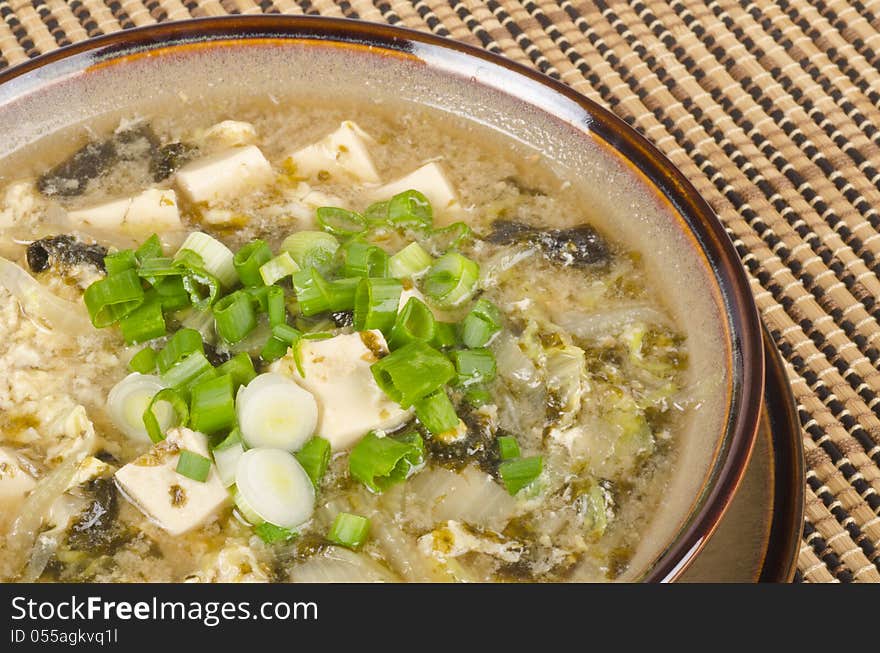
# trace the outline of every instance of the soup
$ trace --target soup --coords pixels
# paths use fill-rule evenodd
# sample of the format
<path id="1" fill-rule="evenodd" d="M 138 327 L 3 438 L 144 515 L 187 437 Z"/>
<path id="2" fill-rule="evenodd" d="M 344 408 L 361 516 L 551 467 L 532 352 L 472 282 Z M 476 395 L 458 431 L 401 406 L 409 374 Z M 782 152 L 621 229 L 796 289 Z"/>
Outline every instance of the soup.
<path id="1" fill-rule="evenodd" d="M 422 581 L 596 581 L 623 578 L 679 466 L 682 434 L 706 395 L 694 385 L 687 334 L 636 251 L 619 237 L 595 203 L 532 149 L 427 109 L 385 110 L 253 102 L 224 117 L 205 113 L 126 115 L 116 128 L 72 128 L 36 145 L 5 166 L 0 195 L 0 369 L 0 485 L 2 578 L 49 581 Z"/>

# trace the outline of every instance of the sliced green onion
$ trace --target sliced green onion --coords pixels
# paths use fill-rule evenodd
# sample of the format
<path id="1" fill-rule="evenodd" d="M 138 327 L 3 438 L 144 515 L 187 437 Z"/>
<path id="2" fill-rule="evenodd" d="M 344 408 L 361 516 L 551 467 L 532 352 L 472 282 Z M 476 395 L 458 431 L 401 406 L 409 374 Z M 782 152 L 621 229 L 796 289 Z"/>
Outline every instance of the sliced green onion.
<path id="1" fill-rule="evenodd" d="M 218 335 L 228 344 L 235 344 L 241 340 L 257 326 L 256 316 L 249 297 L 245 292 L 239 290 L 220 299 L 215 305 L 213 311 Z"/>
<path id="2" fill-rule="evenodd" d="M 156 361 L 158 366 L 159 372 L 163 374 L 191 353 L 197 352 L 204 353 L 204 347 L 201 335 L 199 332 L 193 329 L 184 328 L 177 331 L 168 341 L 166 345 L 158 355 Z"/>
<path id="3" fill-rule="evenodd" d="M 168 276 L 157 281 L 157 283 L 153 284 L 153 288 L 162 305 L 164 311 L 173 311 L 188 307 L 191 303 L 191 297 L 184 284 L 184 279 L 180 276 Z"/>
<path id="4" fill-rule="evenodd" d="M 161 279 L 168 277 L 179 277 L 183 274 L 180 266 L 176 264 L 173 259 L 164 257 L 155 257 L 143 261 L 137 270 L 140 277 L 147 280 L 150 284 L 155 286 Z"/>
<path id="5" fill-rule="evenodd" d="M 231 375 L 225 374 L 212 379 L 208 380 L 192 387 L 191 393 L 190 424 L 193 429 L 206 434 L 210 434 L 231 428 L 235 423 L 236 416 L 233 392 L 233 383 Z"/>
<path id="6" fill-rule="evenodd" d="M 390 257 L 389 266 L 391 275 L 396 278 L 412 277 L 421 274 L 431 266 L 433 261 L 432 257 L 417 242 L 413 242 Z"/>
<path id="7" fill-rule="evenodd" d="M 289 452 L 279 449 L 260 448 L 247 450 L 240 458 L 236 472 L 236 503 L 248 519 L 253 520 L 256 516 L 256 523 L 268 522 L 286 528 L 295 528 L 310 518 L 314 509 L 315 490 L 310 479 L 296 459 Z"/>
<path id="8" fill-rule="evenodd" d="M 291 452 L 298 451 L 311 439 L 317 425 L 318 409 L 314 396 L 287 376 L 275 373 L 266 373 L 258 376 L 238 392 L 236 404 L 238 422 L 243 441 L 250 447 L 282 449 Z"/>
<path id="9" fill-rule="evenodd" d="M 372 225 L 382 224 L 388 222 L 388 216 L 390 201 L 384 201 L 376 202 L 367 207 L 363 214 L 367 222 Z"/>
<path id="10" fill-rule="evenodd" d="M 161 376 L 162 381 L 165 386 L 177 389 L 187 390 L 193 382 L 204 376 L 215 372 L 213 367 L 202 352 L 197 351 L 190 354 L 177 363 Z"/>
<path id="11" fill-rule="evenodd" d="M 268 315 L 270 327 L 278 326 L 286 323 L 286 310 L 284 290 L 280 287 L 276 286 L 271 286 L 267 288 L 266 299 L 266 311 Z"/>
<path id="12" fill-rule="evenodd" d="M 257 239 L 241 247 L 235 254 L 233 258 L 233 264 L 240 280 L 246 286 L 258 286 L 263 283 L 260 273 L 260 267 L 272 259 L 272 252 L 268 245 L 265 241 Z"/>
<path id="13" fill-rule="evenodd" d="M 157 354 L 155 350 L 150 347 L 145 347 L 131 358 L 128 366 L 130 371 L 145 374 L 152 374 L 156 371 L 157 361 Z"/>
<path id="14" fill-rule="evenodd" d="M 233 391 L 237 392 L 238 388 L 243 385 L 247 385 L 257 375 L 251 358 L 247 353 L 241 352 L 222 364 L 216 368 L 218 375 L 229 375 L 233 383 Z"/>
<path id="15" fill-rule="evenodd" d="M 445 390 L 441 388 L 414 404 L 416 415 L 421 423 L 435 436 L 450 431 L 458 426 L 459 420 L 454 407 Z"/>
<path id="16" fill-rule="evenodd" d="M 518 458 L 521 456 L 520 448 L 515 438 L 511 436 L 500 436 L 496 438 L 500 457 L 502 461 Z"/>
<path id="17" fill-rule="evenodd" d="M 119 322 L 119 326 L 126 344 L 138 344 L 166 335 L 166 325 L 161 302 L 157 296 L 153 293 L 136 309 L 124 317 Z"/>
<path id="18" fill-rule="evenodd" d="M 316 268 L 322 273 L 328 272 L 333 266 L 336 252 L 339 247 L 339 242 L 330 234 L 320 231 L 300 231 L 289 236 L 283 241 L 281 249 L 289 253 L 301 269 Z"/>
<path id="19" fill-rule="evenodd" d="M 229 487 L 233 485 L 235 481 L 235 475 L 238 463 L 244 451 L 244 446 L 238 428 L 232 430 L 227 437 L 213 448 L 212 453 L 219 477 L 224 487 Z"/>
<path id="20" fill-rule="evenodd" d="M 294 455 L 308 475 L 315 487 L 318 488 L 329 465 L 331 454 L 331 445 L 326 439 L 316 436 L 311 439 L 298 451 Z"/>
<path id="21" fill-rule="evenodd" d="M 541 474 L 543 467 L 541 455 L 527 458 L 517 458 L 503 461 L 498 468 L 499 475 L 510 495 L 515 495 L 522 489 L 533 482 Z"/>
<path id="22" fill-rule="evenodd" d="M 132 373 L 124 378 L 111 389 L 107 399 L 107 407 L 108 413 L 114 425 L 129 438 L 142 441 L 149 441 L 149 434 L 144 424 L 143 417 L 144 412 L 151 403 L 156 394 L 163 389 L 163 384 L 159 378 L 150 374 Z M 161 424 L 163 429 L 172 427 L 174 420 L 174 415 L 171 407 L 167 405 L 161 405 L 155 417 L 156 421 Z"/>
<path id="23" fill-rule="evenodd" d="M 347 277 L 387 277 L 389 270 L 389 258 L 385 251 L 379 247 L 359 240 L 353 240 L 343 247 L 343 275 Z"/>
<path id="24" fill-rule="evenodd" d="M 479 265 L 474 261 L 456 252 L 449 252 L 441 257 L 433 264 L 424 277 L 424 292 L 442 308 L 449 308 L 457 306 L 470 299 L 477 290 L 477 283 L 479 276 Z"/>
<path id="25" fill-rule="evenodd" d="M 474 306 L 462 322 L 461 327 L 461 336 L 463 344 L 468 347 L 473 348 L 484 347 L 495 333 L 501 330 L 501 315 L 498 308 L 487 300 L 481 299 L 476 302 Z"/>
<path id="26" fill-rule="evenodd" d="M 175 266 L 181 270 L 184 287 L 189 294 L 193 305 L 197 310 L 204 310 L 213 304 L 219 298 L 221 281 L 203 267 L 203 260 L 200 255 L 190 250 L 181 250 L 175 257 Z"/>
<path id="27" fill-rule="evenodd" d="M 479 386 L 468 387 L 464 395 L 464 399 L 471 407 L 478 408 L 484 405 L 492 404 L 494 400 L 490 392 L 485 387 Z"/>
<path id="28" fill-rule="evenodd" d="M 136 257 L 139 263 L 143 264 L 146 260 L 154 258 L 159 258 L 164 256 L 163 248 L 158 235 L 154 233 L 145 241 L 141 245 L 135 252 Z"/>
<path id="29" fill-rule="evenodd" d="M 458 350 L 451 353 L 450 357 L 455 365 L 458 376 L 457 383 L 463 386 L 469 386 L 475 384 L 491 382 L 496 377 L 496 363 L 494 355 L 490 350 L 483 348 L 474 349 Z"/>
<path id="30" fill-rule="evenodd" d="M 225 288 L 232 288 L 239 280 L 234 263 L 234 255 L 224 244 L 207 234 L 199 232 L 192 232 L 185 240 L 175 257 L 175 261 L 180 260 L 183 251 L 191 251 L 200 256 L 204 270 L 219 280 Z"/>
<path id="31" fill-rule="evenodd" d="M 363 483 L 374 492 L 382 492 L 393 485 L 404 480 L 413 474 L 424 461 L 424 449 L 416 443 L 406 443 L 373 431 L 367 434 L 352 450 L 349 457 L 349 469 L 352 476 Z"/>
<path id="32" fill-rule="evenodd" d="M 393 352 L 371 365 L 371 370 L 378 385 L 385 393 L 404 408 L 408 408 L 416 402 L 442 387 L 455 376 L 455 368 L 448 358 L 422 341 L 414 341 Z"/>
<path id="33" fill-rule="evenodd" d="M 343 512 L 339 512 L 336 516 L 332 525 L 327 535 L 329 541 L 351 549 L 359 549 L 365 542 L 369 533 L 370 523 L 369 519 L 361 516 Z"/>
<path id="34" fill-rule="evenodd" d="M 190 307 L 180 313 L 177 317 L 182 327 L 194 329 L 200 333 L 204 342 L 212 344 L 216 342 L 216 333 L 214 323 L 213 313 L 210 309 L 206 310 L 199 310 L 193 307 Z"/>
<path id="35" fill-rule="evenodd" d="M 455 323 L 435 321 L 435 330 L 432 345 L 438 348 L 449 348 L 458 344 L 457 326 Z"/>
<path id="36" fill-rule="evenodd" d="M 209 476 L 212 463 L 210 459 L 201 455 L 188 450 L 181 450 L 176 468 L 177 473 L 198 482 L 205 482 Z"/>
<path id="37" fill-rule="evenodd" d="M 271 335 L 260 354 L 261 359 L 267 362 L 272 362 L 286 355 L 289 348 L 293 346 L 302 337 L 302 333 L 293 327 L 286 324 L 280 324 L 272 327 Z"/>
<path id="38" fill-rule="evenodd" d="M 165 431 L 157 418 L 156 411 L 160 404 L 167 403 L 172 407 L 177 416 L 177 426 L 186 426 L 189 418 L 189 411 L 187 403 L 180 394 L 174 388 L 164 388 L 153 397 L 142 416 L 142 421 L 152 442 L 157 443 L 165 439 Z"/>
<path id="39" fill-rule="evenodd" d="M 141 281 L 134 269 L 127 269 L 94 282 L 86 290 L 84 294 L 84 300 L 93 325 L 97 328 L 104 328 L 110 326 L 136 309 L 144 302 L 144 293 Z"/>
<path id="40" fill-rule="evenodd" d="M 385 333 L 389 332 L 395 323 L 403 285 L 396 279 L 384 279 L 362 278 L 356 289 L 353 318 L 354 328 L 359 331 L 377 329 Z"/>
<path id="41" fill-rule="evenodd" d="M 414 225 L 430 227 L 433 220 L 433 214 L 431 204 L 425 195 L 415 190 L 407 190 L 392 197 L 388 205 L 388 221 L 394 225 Z"/>
<path id="42" fill-rule="evenodd" d="M 474 235 L 472 230 L 468 225 L 463 222 L 457 222 L 440 229 L 435 230 L 430 237 L 430 244 L 435 251 L 444 252 L 455 249 L 458 249 L 466 242 L 473 239 Z"/>
<path id="43" fill-rule="evenodd" d="M 411 297 L 397 316 L 389 336 L 388 343 L 390 349 L 397 349 L 411 342 L 418 341 L 429 343 L 435 339 L 435 318 L 430 308 L 423 302 L 415 297 Z"/>
<path id="44" fill-rule="evenodd" d="M 295 530 L 282 527 L 267 522 L 263 522 L 253 527 L 253 532 L 261 538 L 266 544 L 272 544 L 289 541 L 298 537 L 299 533 Z"/>
<path id="45" fill-rule="evenodd" d="M 355 301 L 355 295 L 359 279 L 355 278 L 338 280 L 327 282 L 316 268 L 311 268 L 293 274 L 293 283 L 300 309 L 304 316 L 309 316 L 324 312 L 349 310 L 353 309 Z"/>
<path id="46" fill-rule="evenodd" d="M 138 263 L 135 252 L 130 249 L 124 249 L 104 257 L 105 270 L 108 276 L 120 273 L 130 269 L 135 269 Z"/>
<path id="47" fill-rule="evenodd" d="M 366 229 L 366 219 L 359 214 L 348 210 L 336 207 L 321 207 L 316 210 L 317 222 L 322 226 L 325 231 L 338 236 L 349 236 L 361 233 Z"/>
<path id="48" fill-rule="evenodd" d="M 270 286 L 300 270 L 300 268 L 288 252 L 283 252 L 260 267 L 259 273 L 265 285 Z"/>

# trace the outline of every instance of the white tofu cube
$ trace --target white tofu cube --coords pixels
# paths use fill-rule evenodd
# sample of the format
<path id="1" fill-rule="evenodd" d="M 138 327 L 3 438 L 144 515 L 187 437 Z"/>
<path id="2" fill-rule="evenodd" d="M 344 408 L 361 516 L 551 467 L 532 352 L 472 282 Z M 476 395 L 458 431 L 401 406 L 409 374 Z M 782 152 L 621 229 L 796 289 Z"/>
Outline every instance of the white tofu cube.
<path id="1" fill-rule="evenodd" d="M 259 188 L 271 182 L 273 178 L 271 165 L 258 148 L 252 145 L 227 150 L 211 156 L 201 158 L 189 163 L 177 172 L 175 178 L 180 191 L 193 203 L 209 203 L 232 199 Z"/>
<path id="2" fill-rule="evenodd" d="M 206 435 L 184 428 L 170 430 L 164 441 L 158 444 L 150 451 L 117 471 L 115 477 L 125 495 L 148 516 L 171 535 L 179 535 L 206 523 L 229 500 L 229 494 L 223 486 L 213 463 L 206 482 L 199 482 L 179 474 L 176 470 L 181 450 L 186 450 L 210 458 Z"/>
<path id="3" fill-rule="evenodd" d="M 440 164 L 435 161 L 424 165 L 403 177 L 371 191 L 370 196 L 376 200 L 388 199 L 397 194 L 409 190 L 417 190 L 426 196 L 431 203 L 435 216 L 435 222 L 440 225 L 447 224 L 454 221 L 455 217 L 462 211 L 455 189 Z"/>
<path id="4" fill-rule="evenodd" d="M 295 165 L 297 175 L 305 177 L 314 177 L 323 171 L 333 176 L 353 177 L 357 180 L 369 183 L 380 183 L 380 178 L 370 155 L 368 145 L 373 139 L 352 121 L 343 121 L 339 128 L 320 141 L 294 152 L 288 156 Z"/>
<path id="5" fill-rule="evenodd" d="M 173 190 L 152 188 L 132 197 L 115 200 L 91 207 L 70 211 L 67 219 L 76 224 L 84 224 L 103 229 L 124 231 L 134 233 L 150 233 L 178 229 L 182 228 L 176 195 Z"/>
<path id="6" fill-rule="evenodd" d="M 380 389 L 370 371 L 370 366 L 378 359 L 373 349 L 387 352 L 387 345 L 380 331 L 374 330 L 361 333 L 345 334 L 322 340 L 300 340 L 299 354 L 304 376 L 300 375 L 291 352 L 274 364 L 273 371 L 288 375 L 313 394 L 318 404 L 319 415 L 317 434 L 329 441 L 334 450 L 343 450 L 352 446 L 371 430 L 377 429 L 389 431 L 401 426 L 412 418 L 413 410 L 404 410 Z"/>
<path id="7" fill-rule="evenodd" d="M 250 145 L 256 142 L 257 136 L 256 130 L 253 124 L 247 122 L 231 120 L 225 120 L 212 126 L 205 131 L 201 140 L 207 141 L 213 144 L 218 144 L 227 147 L 237 147 Z"/>

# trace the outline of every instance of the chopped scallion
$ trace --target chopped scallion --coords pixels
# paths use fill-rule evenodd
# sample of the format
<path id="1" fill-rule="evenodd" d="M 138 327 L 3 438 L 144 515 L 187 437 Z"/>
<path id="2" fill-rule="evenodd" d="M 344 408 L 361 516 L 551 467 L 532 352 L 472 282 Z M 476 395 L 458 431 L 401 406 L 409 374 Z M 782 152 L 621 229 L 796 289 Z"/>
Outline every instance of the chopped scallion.
<path id="1" fill-rule="evenodd" d="M 157 356 L 156 363 L 158 366 L 159 372 L 163 374 L 191 353 L 197 352 L 204 353 L 204 347 L 201 335 L 199 332 L 193 329 L 184 328 L 177 331 L 168 341 L 166 345 Z"/>
<path id="2" fill-rule="evenodd" d="M 398 349 L 371 365 L 371 370 L 378 385 L 385 393 L 404 408 L 408 408 L 416 402 L 442 387 L 455 376 L 455 368 L 448 358 L 422 341 L 417 340 Z"/>
<path id="3" fill-rule="evenodd" d="M 199 232 L 193 232 L 188 235 L 174 258 L 176 262 L 181 261 L 185 258 L 191 258 L 184 252 L 191 252 L 196 254 L 202 262 L 200 266 L 208 273 L 218 280 L 226 288 L 232 288 L 239 280 L 234 263 L 234 255 L 224 244 L 207 234 Z"/>
<path id="4" fill-rule="evenodd" d="M 348 277 L 387 277 L 389 272 L 389 258 L 385 251 L 379 247 L 359 240 L 353 240 L 343 247 L 343 276 Z"/>
<path id="5" fill-rule="evenodd" d="M 198 482 L 205 482 L 209 476 L 212 463 L 210 459 L 206 457 L 188 450 L 181 450 L 176 468 L 177 473 Z"/>
<path id="6" fill-rule="evenodd" d="M 413 242 L 390 257 L 389 266 L 391 276 L 397 278 L 401 278 L 417 276 L 425 271 L 431 266 L 433 259 L 418 242 Z"/>
<path id="7" fill-rule="evenodd" d="M 477 283 L 479 276 L 479 265 L 474 261 L 456 252 L 449 252 L 436 260 L 424 277 L 424 292 L 442 308 L 449 308 L 458 306 L 471 298 L 477 289 Z"/>
<path id="8" fill-rule="evenodd" d="M 164 385 L 169 387 L 183 390 L 187 390 L 193 382 L 208 374 L 216 372 L 213 367 L 202 352 L 197 351 L 188 355 L 162 375 L 161 379 Z"/>
<path id="9" fill-rule="evenodd" d="M 498 468 L 499 475 L 510 495 L 515 495 L 521 490 L 533 482 L 541 474 L 543 467 L 541 455 L 525 458 L 516 458 L 503 461 Z"/>
<path id="10" fill-rule="evenodd" d="M 152 292 L 140 306 L 119 321 L 119 326 L 126 344 L 138 344 L 166 335 L 166 325 L 161 300 Z"/>
<path id="11" fill-rule="evenodd" d="M 463 344 L 468 347 L 475 348 L 484 347 L 496 332 L 501 330 L 501 315 L 499 309 L 488 300 L 480 299 L 475 304 L 471 310 L 461 323 L 461 336 Z"/>
<path id="12" fill-rule="evenodd" d="M 139 263 L 143 264 L 146 260 L 154 258 L 159 258 L 164 256 L 163 247 L 158 235 L 154 233 L 146 241 L 145 240 L 135 252 L 136 257 Z"/>
<path id="13" fill-rule="evenodd" d="M 432 342 L 433 346 L 444 349 L 452 347 L 458 344 L 457 326 L 455 323 L 435 321 L 435 328 L 434 337 Z"/>
<path id="14" fill-rule="evenodd" d="M 261 538 L 266 544 L 276 544 L 274 543 L 289 541 L 296 538 L 299 534 L 296 530 L 286 528 L 267 522 L 263 522 L 253 527 L 253 532 Z"/>
<path id="15" fill-rule="evenodd" d="M 497 443 L 500 457 L 502 461 L 508 460 L 520 457 L 521 454 L 519 446 L 515 438 L 511 436 L 499 436 L 497 439 Z"/>
<path id="16" fill-rule="evenodd" d="M 459 418 L 444 388 L 440 388 L 426 397 L 415 403 L 415 412 L 420 422 L 435 436 L 455 429 L 459 423 Z"/>
<path id="17" fill-rule="evenodd" d="M 325 473 L 329 465 L 331 453 L 331 445 L 326 439 L 316 436 L 311 439 L 298 451 L 294 455 L 308 475 L 315 487 L 318 488 Z"/>
<path id="18" fill-rule="evenodd" d="M 157 353 L 152 347 L 145 347 L 131 358 L 128 367 L 133 372 L 138 372 L 142 374 L 152 374 L 156 371 L 157 359 Z"/>
<path id="19" fill-rule="evenodd" d="M 155 395 L 145 410 L 142 418 L 148 434 L 152 442 L 157 443 L 164 440 L 165 436 L 154 411 L 154 406 L 161 402 L 166 402 L 170 404 L 177 415 L 178 421 L 177 426 L 186 426 L 189 418 L 189 411 L 187 403 L 178 391 L 172 388 L 164 388 Z"/>
<path id="20" fill-rule="evenodd" d="M 434 340 L 436 327 L 434 315 L 429 307 L 416 297 L 411 297 L 397 316 L 390 333 L 388 341 L 390 349 L 397 349 L 411 342 L 418 341 L 429 343 Z"/>
<path id="21" fill-rule="evenodd" d="M 249 296 L 244 292 L 240 290 L 221 298 L 214 307 L 214 316 L 218 335 L 229 344 L 235 344 L 241 340 L 257 326 L 257 320 Z"/>
<path id="22" fill-rule="evenodd" d="M 86 290 L 84 294 L 84 300 L 93 325 L 97 328 L 104 328 L 110 326 L 136 309 L 144 302 L 144 291 L 139 277 L 134 269 L 126 269 L 94 282 Z"/>
<path id="23" fill-rule="evenodd" d="M 352 236 L 363 232 L 366 227 L 366 219 L 359 214 L 348 210 L 336 207 L 321 207 L 316 210 L 316 215 L 317 221 L 325 231 L 338 236 Z"/>
<path id="24" fill-rule="evenodd" d="M 301 269 L 289 253 L 285 251 L 264 264 L 259 268 L 259 274 L 264 284 L 270 286 L 300 270 Z"/>
<path id="25" fill-rule="evenodd" d="M 403 442 L 397 439 L 385 436 L 374 431 L 367 434 L 352 450 L 349 457 L 349 469 L 352 476 L 363 483 L 374 492 L 381 492 L 391 486 L 408 478 L 424 461 L 424 449 L 420 439 L 412 442 Z"/>
<path id="26" fill-rule="evenodd" d="M 425 195 L 415 190 L 407 190 L 392 197 L 388 205 L 388 221 L 394 225 L 412 225 L 428 227 L 432 226 L 433 214 L 431 204 Z"/>
<path id="27" fill-rule="evenodd" d="M 336 252 L 339 247 L 339 242 L 330 234 L 320 231 L 299 231 L 287 237 L 282 244 L 282 250 L 288 252 L 301 269 L 316 268 L 322 273 L 326 273 L 332 268 Z"/>
<path id="28" fill-rule="evenodd" d="M 265 241 L 257 239 L 245 245 L 236 252 L 233 259 L 233 264 L 243 285 L 249 287 L 258 286 L 263 283 L 259 268 L 272 259 L 272 252 L 268 245 Z"/>
<path id="29" fill-rule="evenodd" d="M 105 270 L 108 276 L 116 274 L 131 269 L 135 269 L 138 263 L 135 252 L 130 249 L 124 249 L 104 257 Z"/>
<path id="30" fill-rule="evenodd" d="M 359 283 L 356 290 L 353 317 L 353 324 L 356 330 L 361 331 L 377 329 L 385 333 L 389 332 L 394 325 L 397 317 L 397 311 L 403 286 L 398 280 L 389 278 L 382 279 L 362 278 Z"/>
<path id="31" fill-rule="evenodd" d="M 233 392 L 237 392 L 239 387 L 247 384 L 256 377 L 256 372 L 250 356 L 246 352 L 241 352 L 222 364 L 216 368 L 218 375 L 229 375 L 233 383 Z"/>
<path id="32" fill-rule="evenodd" d="M 488 348 L 458 350 L 451 353 L 450 357 L 455 365 L 458 377 L 457 381 L 459 385 L 466 386 L 493 381 L 496 375 L 496 363 L 494 355 Z"/>
<path id="33" fill-rule="evenodd" d="M 293 327 L 286 324 L 280 324 L 272 327 L 272 334 L 261 351 L 260 356 L 264 361 L 271 362 L 280 358 L 287 354 L 289 348 L 299 341 L 303 334 Z"/>
<path id="34" fill-rule="evenodd" d="M 336 516 L 332 525 L 328 533 L 327 538 L 330 542 L 352 549 L 359 549 L 365 542 L 369 533 L 370 523 L 369 519 L 361 516 L 343 512 L 339 512 Z"/>
<path id="35" fill-rule="evenodd" d="M 231 375 L 225 374 L 193 386 L 191 392 L 190 422 L 191 428 L 206 434 L 210 434 L 231 428 L 235 423 L 236 416 L 233 392 L 233 383 Z"/>

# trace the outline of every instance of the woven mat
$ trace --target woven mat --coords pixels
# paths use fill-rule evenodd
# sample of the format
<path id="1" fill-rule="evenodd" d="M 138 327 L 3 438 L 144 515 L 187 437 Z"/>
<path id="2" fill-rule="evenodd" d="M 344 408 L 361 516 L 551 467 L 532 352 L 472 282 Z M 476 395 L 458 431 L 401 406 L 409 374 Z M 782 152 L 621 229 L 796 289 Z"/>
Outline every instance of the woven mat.
<path id="1" fill-rule="evenodd" d="M 541 70 L 609 108 L 654 142 L 693 182 L 728 227 L 750 278 L 759 308 L 785 358 L 802 421 L 807 464 L 806 513 L 797 579 L 815 582 L 880 581 L 880 371 L 880 127 L 880 2 L 832 0 L 646 1 L 450 0 L 111 0 L 0 0 L 0 68 L 87 37 L 160 21 L 235 13 L 277 12 L 348 17 L 407 26 L 471 43 Z"/>

